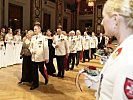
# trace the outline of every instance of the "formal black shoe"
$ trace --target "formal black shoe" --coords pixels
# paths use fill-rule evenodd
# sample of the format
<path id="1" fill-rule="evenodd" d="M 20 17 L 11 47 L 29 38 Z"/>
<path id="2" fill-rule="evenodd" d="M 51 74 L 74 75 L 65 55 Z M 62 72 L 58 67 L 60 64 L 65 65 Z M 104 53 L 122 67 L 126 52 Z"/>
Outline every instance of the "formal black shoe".
<path id="1" fill-rule="evenodd" d="M 70 68 L 70 70 L 73 70 L 73 68 Z"/>
<path id="2" fill-rule="evenodd" d="M 27 82 L 31 84 L 33 82 L 31 81 Z"/>
<path id="3" fill-rule="evenodd" d="M 66 69 L 66 71 L 69 71 L 69 69 Z"/>
<path id="4" fill-rule="evenodd" d="M 61 77 L 62 76 L 58 74 L 57 77 Z"/>
<path id="5" fill-rule="evenodd" d="M 21 81 L 19 82 L 17 83 L 19 84 L 23 84 L 23 82 Z"/>
<path id="6" fill-rule="evenodd" d="M 64 78 L 64 75 L 62 75 L 61 78 Z"/>
<path id="7" fill-rule="evenodd" d="M 49 84 L 48 83 L 48 79 L 46 77 L 45 79 L 45 85 Z"/>
<path id="8" fill-rule="evenodd" d="M 39 87 L 37 86 L 33 86 L 29 89 L 32 90 L 33 90 Z"/>

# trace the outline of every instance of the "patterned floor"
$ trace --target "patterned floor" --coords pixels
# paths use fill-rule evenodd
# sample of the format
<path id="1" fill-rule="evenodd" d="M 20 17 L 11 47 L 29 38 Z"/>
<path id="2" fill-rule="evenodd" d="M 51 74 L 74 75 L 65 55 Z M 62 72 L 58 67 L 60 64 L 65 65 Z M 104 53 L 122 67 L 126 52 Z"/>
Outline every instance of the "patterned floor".
<path id="1" fill-rule="evenodd" d="M 91 90 L 87 88 L 84 88 L 84 90 L 82 93 L 75 85 L 75 77 L 79 70 L 85 67 L 86 66 L 90 65 L 94 65 L 101 69 L 103 65 L 102 66 L 99 62 L 99 58 L 92 60 L 89 62 L 84 63 L 80 63 L 79 67 L 74 69 L 73 71 L 67 71 L 65 74 L 65 78 L 63 79 L 55 77 L 49 76 L 49 81 L 48 85 L 44 85 L 44 80 L 42 76 L 40 75 L 39 74 L 40 80 L 40 86 L 36 90 L 30 91 L 29 89 L 31 85 L 32 84 L 18 85 L 17 83 L 20 81 L 21 77 L 21 65 L 16 65 L 5 68 L 1 68 L 0 71 L 0 100 L 95 100 L 95 95 L 94 97 L 95 91 L 93 90 Z"/>

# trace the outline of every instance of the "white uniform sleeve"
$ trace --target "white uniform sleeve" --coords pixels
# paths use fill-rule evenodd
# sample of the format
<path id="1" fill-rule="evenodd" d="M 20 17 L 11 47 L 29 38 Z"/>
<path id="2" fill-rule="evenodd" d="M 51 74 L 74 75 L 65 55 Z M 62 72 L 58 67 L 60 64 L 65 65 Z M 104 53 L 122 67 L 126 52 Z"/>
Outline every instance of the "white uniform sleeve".
<path id="1" fill-rule="evenodd" d="M 113 91 L 113 95 L 112 100 L 129 100 L 127 94 L 126 93 L 130 92 L 132 97 L 133 97 L 133 82 L 132 80 L 131 85 L 128 86 L 128 84 L 126 84 L 126 80 L 127 78 L 133 80 L 133 64 L 129 65 L 126 65 L 126 62 L 125 65 L 126 66 L 121 67 L 123 68 L 118 71 L 118 75 L 115 80 L 114 84 L 113 88 L 114 86 Z M 125 90 L 127 91 L 129 92 L 125 92 Z M 131 99 L 132 100 L 133 100 L 133 98 Z"/>
<path id="2" fill-rule="evenodd" d="M 77 51 L 78 43 L 77 45 L 77 40 L 75 39 L 76 44 L 75 45 L 73 49 Z"/>
<path id="3" fill-rule="evenodd" d="M 44 39 L 44 56 L 45 60 L 49 60 L 49 52 L 48 41 L 45 41 Z"/>
<path id="4" fill-rule="evenodd" d="M 68 40 L 65 39 L 65 43 L 66 53 L 70 53 Z"/>
<path id="5" fill-rule="evenodd" d="M 56 35 L 55 37 L 54 35 L 53 40 L 52 46 L 55 48 L 57 39 Z"/>
<path id="6" fill-rule="evenodd" d="M 96 36 L 96 49 L 98 45 L 98 38 Z"/>

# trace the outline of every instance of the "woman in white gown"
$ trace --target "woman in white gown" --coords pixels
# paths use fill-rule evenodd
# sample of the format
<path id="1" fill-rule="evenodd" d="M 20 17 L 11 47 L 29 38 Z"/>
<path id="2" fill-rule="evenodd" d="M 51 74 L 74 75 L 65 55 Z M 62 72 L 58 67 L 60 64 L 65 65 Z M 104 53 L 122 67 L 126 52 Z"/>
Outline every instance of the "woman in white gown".
<path id="1" fill-rule="evenodd" d="M 8 67 L 8 65 L 13 65 L 14 63 L 14 46 L 13 37 L 13 33 L 11 28 L 8 28 L 8 32 L 6 36 L 5 37 L 6 49 L 5 53 L 6 61 L 5 61 Z"/>
<path id="2" fill-rule="evenodd" d="M 5 67 L 6 66 L 4 61 L 5 61 L 4 57 L 5 59 L 5 50 L 4 41 L 0 39 L 0 68 L 3 67 Z"/>
<path id="3" fill-rule="evenodd" d="M 17 64 L 22 63 L 22 59 L 20 59 L 20 53 L 22 48 L 21 35 L 21 31 L 22 30 L 18 29 L 16 30 L 15 31 L 16 36 L 15 34 L 14 38 L 14 45 L 15 43 L 14 48 L 14 58 L 15 64 Z"/>

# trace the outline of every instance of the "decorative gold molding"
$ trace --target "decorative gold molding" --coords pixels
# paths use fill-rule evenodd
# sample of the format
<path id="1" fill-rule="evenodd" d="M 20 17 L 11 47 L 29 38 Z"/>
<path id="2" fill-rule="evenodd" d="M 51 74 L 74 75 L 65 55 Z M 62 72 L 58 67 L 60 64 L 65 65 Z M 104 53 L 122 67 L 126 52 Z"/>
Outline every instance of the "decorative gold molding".
<path id="1" fill-rule="evenodd" d="M 38 22 L 40 23 L 41 26 L 42 13 L 41 10 L 42 12 L 42 0 L 30 0 L 31 4 L 31 29 L 37 21 Z"/>

